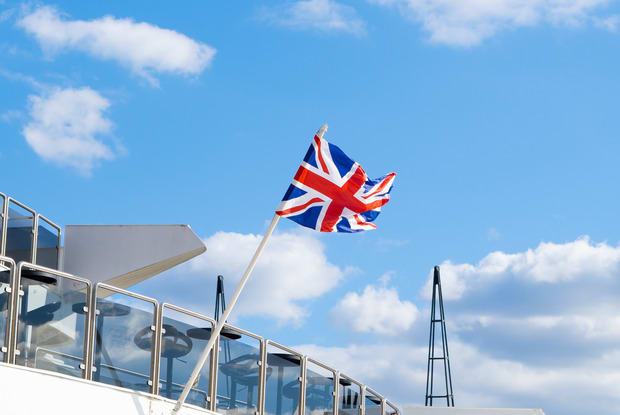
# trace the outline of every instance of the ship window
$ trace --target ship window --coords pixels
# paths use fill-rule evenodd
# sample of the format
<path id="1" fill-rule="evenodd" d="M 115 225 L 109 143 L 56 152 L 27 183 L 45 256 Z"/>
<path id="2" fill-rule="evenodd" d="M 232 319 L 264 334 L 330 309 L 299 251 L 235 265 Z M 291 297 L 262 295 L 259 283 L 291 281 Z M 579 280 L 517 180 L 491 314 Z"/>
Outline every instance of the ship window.
<path id="1" fill-rule="evenodd" d="M 167 398 L 177 400 L 208 342 L 213 329 L 212 321 L 195 317 L 184 311 L 172 308 L 167 304 L 163 309 L 163 327 L 161 343 L 160 376 L 160 387 L 159 394 Z M 201 371 L 197 384 L 192 387 L 186 399 L 186 403 L 209 409 L 209 400 L 211 359 L 208 359 Z"/>
<path id="2" fill-rule="evenodd" d="M 315 364 L 308 360 L 306 375 L 306 404 L 305 415 L 328 415 L 333 413 L 334 372 L 333 372 Z"/>
<path id="3" fill-rule="evenodd" d="M 260 340 L 243 334 L 225 326 L 220 337 L 218 360 L 217 391 L 216 411 L 223 414 L 246 415 L 252 415 L 257 411 L 258 389 L 260 374 Z"/>
<path id="4" fill-rule="evenodd" d="M 95 344 L 93 360 L 94 371 L 93 380 L 117 386 L 150 393 L 151 365 L 153 338 L 154 317 L 156 307 L 155 303 L 99 286 L 97 286 L 97 312 L 95 320 Z"/>
<path id="5" fill-rule="evenodd" d="M 339 385 L 339 414 L 354 415 L 359 415 L 360 400 L 361 394 L 360 386 L 347 378 L 341 375 Z"/>
<path id="6" fill-rule="evenodd" d="M 34 269 L 23 268 L 21 272 L 20 287 L 24 294 L 20 298 L 18 309 L 17 349 L 16 364 L 48 370 L 72 376 L 82 377 L 83 373 L 81 365 L 84 361 L 85 323 L 84 309 L 88 296 L 88 285 L 84 282 L 69 279 L 55 274 Z"/>
<path id="7" fill-rule="evenodd" d="M 301 361 L 300 357 L 276 346 L 272 344 L 268 344 L 267 362 L 268 374 L 265 387 L 265 413 L 272 415 L 293 415 L 299 413 L 300 391 Z"/>
<path id="8" fill-rule="evenodd" d="M 366 389 L 365 400 L 365 415 L 382 415 L 381 403 L 381 399 L 377 395 L 373 393 Z"/>
<path id="9" fill-rule="evenodd" d="M 33 233 L 34 217 L 34 212 L 20 205 L 14 201 L 10 200 L 8 212 L 7 232 L 6 241 L 6 256 L 13 258 L 16 263 L 22 261 L 30 262 L 32 258 Z"/>
<path id="10" fill-rule="evenodd" d="M 37 246 L 36 264 L 54 269 L 58 269 L 58 258 L 60 238 L 60 229 L 39 215 L 38 225 Z"/>

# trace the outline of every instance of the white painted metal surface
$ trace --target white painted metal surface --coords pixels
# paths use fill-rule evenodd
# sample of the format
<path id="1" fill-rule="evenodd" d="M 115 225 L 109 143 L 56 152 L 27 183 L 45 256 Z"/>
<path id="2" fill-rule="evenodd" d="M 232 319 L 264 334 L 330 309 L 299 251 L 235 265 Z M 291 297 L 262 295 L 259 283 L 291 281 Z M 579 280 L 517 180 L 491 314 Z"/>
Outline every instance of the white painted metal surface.
<path id="1" fill-rule="evenodd" d="M 110 226 L 88 225 L 68 225 L 65 229 L 65 244 L 63 252 L 63 271 L 75 275 L 88 279 L 95 283 L 102 282 L 125 289 L 188 260 L 204 252 L 206 248 L 202 241 L 195 234 L 188 225 L 114 225 Z"/>
<path id="2" fill-rule="evenodd" d="M 0 393 L 2 404 L 1 414 L 6 415 L 33 415 L 38 414 L 59 415 L 170 415 L 175 402 L 148 394 L 75 378 L 51 372 L 0 363 Z M 200 408 L 184 406 L 179 415 L 214 415 L 214 413 Z"/>
<path id="3" fill-rule="evenodd" d="M 541 409 L 509 408 L 471 408 L 449 407 L 440 407 L 436 406 L 432 407 L 416 406 L 405 406 L 403 409 L 403 415 L 544 415 L 544 413 Z"/>

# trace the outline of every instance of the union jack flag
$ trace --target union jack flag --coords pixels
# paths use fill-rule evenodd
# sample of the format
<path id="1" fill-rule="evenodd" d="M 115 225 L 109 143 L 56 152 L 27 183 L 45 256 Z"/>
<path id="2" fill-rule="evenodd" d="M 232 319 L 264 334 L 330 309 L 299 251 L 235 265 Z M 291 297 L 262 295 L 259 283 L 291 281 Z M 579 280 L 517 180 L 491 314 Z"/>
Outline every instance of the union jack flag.
<path id="1" fill-rule="evenodd" d="M 323 232 L 337 232 L 352 233 L 378 228 L 372 223 L 379 214 L 382 206 L 389 202 L 389 196 L 396 173 L 392 173 L 375 180 L 370 180 L 361 166 L 350 158 L 338 147 L 315 135 L 312 143 L 282 201 L 275 212 L 282 217 L 286 217 L 303 226 Z"/>

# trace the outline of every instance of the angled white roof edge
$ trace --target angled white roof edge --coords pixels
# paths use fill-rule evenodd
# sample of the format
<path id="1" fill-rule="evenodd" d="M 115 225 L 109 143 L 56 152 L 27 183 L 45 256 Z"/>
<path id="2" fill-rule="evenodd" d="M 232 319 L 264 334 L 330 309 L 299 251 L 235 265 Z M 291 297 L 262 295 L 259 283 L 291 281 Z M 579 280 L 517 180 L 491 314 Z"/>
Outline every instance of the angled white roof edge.
<path id="1" fill-rule="evenodd" d="M 65 230 L 62 270 L 69 273 L 86 278 L 94 282 L 104 282 L 125 289 L 197 256 L 206 251 L 206 247 L 202 241 L 192 230 L 189 225 L 66 225 Z"/>

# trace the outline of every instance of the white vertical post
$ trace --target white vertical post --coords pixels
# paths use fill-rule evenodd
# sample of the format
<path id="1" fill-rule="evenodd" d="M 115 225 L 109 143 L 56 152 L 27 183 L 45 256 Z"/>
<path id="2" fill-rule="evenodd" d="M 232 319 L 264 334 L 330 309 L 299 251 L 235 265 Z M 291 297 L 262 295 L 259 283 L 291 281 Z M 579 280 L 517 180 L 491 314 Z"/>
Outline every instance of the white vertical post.
<path id="1" fill-rule="evenodd" d="M 177 414 L 185 401 L 202 368 L 206 361 L 210 352 L 213 348 L 215 341 L 218 338 L 225 323 L 244 287 L 255 265 L 265 246 L 267 241 L 273 232 L 279 220 L 280 216 L 275 214 L 270 224 L 268 229 L 263 238 L 250 262 L 229 303 L 211 335 L 208 343 L 199 359 L 174 408 L 171 414 Z M 316 135 L 321 139 L 329 127 L 325 123 L 318 131 Z"/>
<path id="2" fill-rule="evenodd" d="M 233 295 L 230 302 L 222 315 L 210 337 L 209 341 L 198 361 L 176 404 L 173 410 L 173 414 L 178 413 L 186 398 L 192 386 L 196 380 L 202 368 L 208 357 L 209 353 L 212 349 L 215 342 L 219 335 L 250 275 L 269 238 L 273 232 L 278 222 L 280 216 L 275 214 L 267 231 L 257 249 L 246 270 Z"/>

